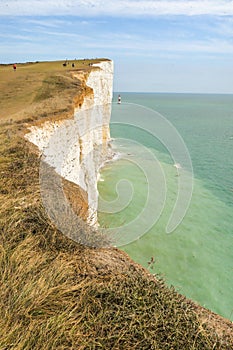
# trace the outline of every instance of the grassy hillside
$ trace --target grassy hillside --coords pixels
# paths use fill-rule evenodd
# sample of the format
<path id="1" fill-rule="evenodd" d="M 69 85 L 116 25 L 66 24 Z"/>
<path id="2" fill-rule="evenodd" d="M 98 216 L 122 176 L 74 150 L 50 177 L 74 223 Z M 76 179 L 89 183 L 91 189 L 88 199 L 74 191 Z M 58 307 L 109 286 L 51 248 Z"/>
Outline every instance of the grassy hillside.
<path id="1" fill-rule="evenodd" d="M 76 61 L 73 70 L 70 64 L 63 68 L 62 62 L 50 62 L 18 65 L 16 72 L 9 66 L 0 66 L 0 172 L 1 176 L 0 189 L 0 286 L 0 350 L 99 349 L 162 349 L 233 349 L 232 323 L 198 306 L 177 293 L 136 264 L 124 253 L 116 249 L 93 249 L 81 246 L 61 234 L 52 224 L 47 217 L 40 199 L 38 170 L 39 160 L 35 149 L 23 139 L 23 134 L 27 126 L 51 118 L 62 118 L 71 116 L 76 95 L 85 93 L 86 89 L 82 82 L 72 77 L 72 71 L 80 69 L 86 71 L 90 69 L 88 61 Z"/>
<path id="2" fill-rule="evenodd" d="M 94 63 L 98 60 L 90 60 L 80 61 L 76 61 L 68 61 L 66 67 L 63 66 L 64 61 L 31 63 L 23 64 L 17 64 L 17 68 L 14 72 L 12 65 L 0 65 L 0 75 L 1 79 L 0 84 L 1 91 L 0 106 L 0 121 L 8 121 L 12 119 L 15 121 L 28 117 L 37 119 L 51 115 L 55 115 L 67 112 L 67 108 L 71 106 L 73 102 L 72 98 L 77 92 L 80 87 L 80 82 L 72 78 L 71 72 L 77 73 L 81 70 L 85 72 L 91 70 L 90 63 Z M 72 63 L 76 66 L 72 69 Z"/>

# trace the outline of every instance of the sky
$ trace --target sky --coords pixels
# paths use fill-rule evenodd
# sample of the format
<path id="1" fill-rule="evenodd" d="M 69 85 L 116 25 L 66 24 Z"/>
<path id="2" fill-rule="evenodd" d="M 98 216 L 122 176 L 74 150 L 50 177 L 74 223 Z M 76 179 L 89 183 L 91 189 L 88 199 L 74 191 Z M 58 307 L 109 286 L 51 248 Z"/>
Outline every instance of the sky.
<path id="1" fill-rule="evenodd" d="M 0 0 L 0 63 L 6 63 L 66 59 L 104 57 L 112 59 L 115 67 L 114 80 L 114 90 L 121 92 L 127 91 L 136 92 L 167 92 L 216 93 L 233 93 L 233 1 L 227 0 L 86 0 Z"/>

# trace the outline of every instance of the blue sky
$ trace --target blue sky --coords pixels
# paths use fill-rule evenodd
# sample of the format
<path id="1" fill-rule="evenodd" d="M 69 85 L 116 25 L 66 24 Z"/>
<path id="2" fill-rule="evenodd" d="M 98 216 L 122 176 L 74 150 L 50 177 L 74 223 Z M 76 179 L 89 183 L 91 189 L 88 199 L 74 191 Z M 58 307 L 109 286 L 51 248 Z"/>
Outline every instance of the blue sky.
<path id="1" fill-rule="evenodd" d="M 114 91 L 176 92 L 233 93 L 233 1 L 227 0 L 144 0 L 140 1 L 134 0 L 46 0 L 0 0 L 0 63 L 26 61 L 102 57 L 114 59 L 115 68 Z"/>

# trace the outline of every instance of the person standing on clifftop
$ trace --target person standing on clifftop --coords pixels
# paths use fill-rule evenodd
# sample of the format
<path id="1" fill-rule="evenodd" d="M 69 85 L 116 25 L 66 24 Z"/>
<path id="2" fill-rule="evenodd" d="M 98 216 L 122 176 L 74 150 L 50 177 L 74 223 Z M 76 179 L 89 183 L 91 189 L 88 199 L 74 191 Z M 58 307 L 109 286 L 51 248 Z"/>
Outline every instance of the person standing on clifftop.
<path id="1" fill-rule="evenodd" d="M 121 97 L 122 96 L 118 95 L 118 104 L 121 104 Z"/>

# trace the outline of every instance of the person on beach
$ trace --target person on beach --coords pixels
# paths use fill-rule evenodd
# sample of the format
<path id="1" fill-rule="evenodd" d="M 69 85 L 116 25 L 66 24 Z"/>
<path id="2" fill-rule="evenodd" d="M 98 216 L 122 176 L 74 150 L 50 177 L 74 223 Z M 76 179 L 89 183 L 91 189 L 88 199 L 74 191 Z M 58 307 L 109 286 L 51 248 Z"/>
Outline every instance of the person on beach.
<path id="1" fill-rule="evenodd" d="M 17 68 L 15 63 L 14 65 L 13 63 L 13 70 L 16 71 L 16 67 Z"/>
<path id="2" fill-rule="evenodd" d="M 118 95 L 118 104 L 121 104 L 121 97 L 122 96 Z"/>

